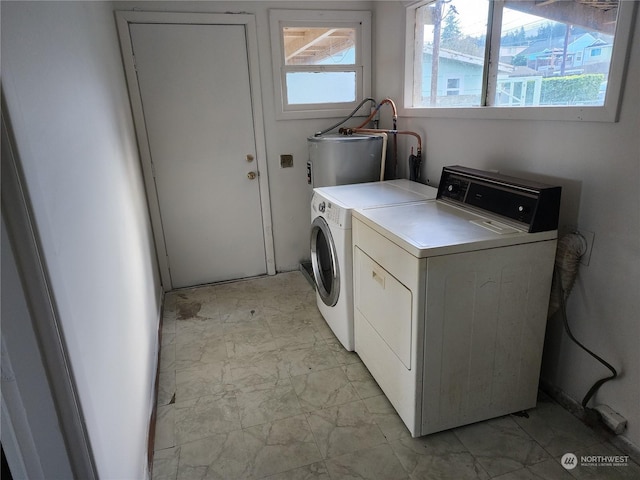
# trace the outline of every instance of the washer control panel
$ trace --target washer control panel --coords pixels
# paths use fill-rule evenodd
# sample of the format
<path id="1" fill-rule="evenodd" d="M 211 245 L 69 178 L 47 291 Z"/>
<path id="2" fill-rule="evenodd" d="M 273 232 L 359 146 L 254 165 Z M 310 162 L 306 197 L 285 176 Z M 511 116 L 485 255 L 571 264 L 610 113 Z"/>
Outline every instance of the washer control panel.
<path id="1" fill-rule="evenodd" d="M 341 226 L 340 217 L 341 209 L 331 202 L 327 202 L 325 209 L 320 212 L 324 213 L 324 218 L 329 221 Z"/>
<path id="2" fill-rule="evenodd" d="M 561 192 L 561 187 L 549 185 L 490 172 L 457 166 L 443 168 L 437 199 L 465 208 L 476 211 L 489 213 L 498 216 L 506 221 L 530 232 L 557 230 Z"/>
<path id="3" fill-rule="evenodd" d="M 321 216 L 328 222 L 336 225 L 342 228 L 346 228 L 348 226 L 346 221 L 347 213 L 344 208 L 339 206 L 322 196 L 316 193 L 314 193 L 311 204 L 312 212 L 312 216 Z"/>

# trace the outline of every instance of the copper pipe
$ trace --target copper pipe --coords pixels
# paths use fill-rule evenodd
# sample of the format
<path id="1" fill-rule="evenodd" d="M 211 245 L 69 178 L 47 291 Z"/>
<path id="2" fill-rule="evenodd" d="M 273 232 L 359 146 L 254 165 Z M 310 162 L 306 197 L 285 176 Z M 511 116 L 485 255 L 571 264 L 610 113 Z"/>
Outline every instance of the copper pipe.
<path id="1" fill-rule="evenodd" d="M 392 110 L 393 114 L 393 125 L 394 129 L 396 128 L 397 116 L 397 111 L 395 103 L 390 98 L 386 98 L 380 102 L 380 103 L 365 121 L 360 125 L 355 128 L 362 128 L 368 123 L 372 120 L 372 119 L 378 112 L 382 106 L 382 105 L 386 103 L 391 105 Z"/>
<path id="2" fill-rule="evenodd" d="M 397 120 L 398 114 L 397 116 L 397 111 L 395 103 L 390 98 L 386 98 L 382 101 L 381 101 L 380 105 L 382 105 L 386 103 L 390 104 L 392 109 L 393 114 L 393 118 Z"/>
<path id="3" fill-rule="evenodd" d="M 382 133 L 404 135 L 409 135 L 413 136 L 417 139 L 418 145 L 417 150 L 420 155 L 422 148 L 422 141 L 420 135 L 415 132 L 409 131 L 404 131 L 381 129 L 352 128 L 342 128 L 338 131 L 343 134 L 350 135 L 354 133 Z"/>

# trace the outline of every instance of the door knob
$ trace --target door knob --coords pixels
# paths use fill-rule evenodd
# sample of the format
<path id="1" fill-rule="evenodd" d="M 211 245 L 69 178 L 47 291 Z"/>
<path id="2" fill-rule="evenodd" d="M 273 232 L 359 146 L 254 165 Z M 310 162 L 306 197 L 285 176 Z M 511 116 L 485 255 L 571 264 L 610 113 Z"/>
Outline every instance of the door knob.
<path id="1" fill-rule="evenodd" d="M 252 162 L 254 160 L 254 156 L 251 154 L 247 154 L 246 157 L 247 162 Z"/>
<path id="2" fill-rule="evenodd" d="M 253 180 L 257 177 L 257 173 L 253 171 L 249 172 L 248 171 L 247 177 L 248 179 Z"/>

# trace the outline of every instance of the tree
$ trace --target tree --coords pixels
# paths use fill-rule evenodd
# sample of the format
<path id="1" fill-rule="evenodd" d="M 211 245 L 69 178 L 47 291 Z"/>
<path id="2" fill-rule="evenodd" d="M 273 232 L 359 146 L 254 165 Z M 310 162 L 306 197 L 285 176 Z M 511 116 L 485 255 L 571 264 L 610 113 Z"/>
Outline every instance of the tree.
<path id="1" fill-rule="evenodd" d="M 563 23 L 553 22 L 546 22 L 545 24 L 538 27 L 538 32 L 534 40 L 547 40 L 551 41 L 553 38 L 564 37 L 567 25 Z"/>
<path id="2" fill-rule="evenodd" d="M 443 19 L 444 21 L 444 27 L 442 30 L 442 36 L 441 40 L 443 48 L 449 48 L 454 49 L 462 35 L 462 33 L 459 24 L 458 13 L 454 6 L 450 6 Z"/>
<path id="3" fill-rule="evenodd" d="M 454 5 L 450 5 L 447 10 L 446 14 L 442 15 L 441 22 L 443 26 L 441 30 L 441 43 L 440 47 L 458 52 L 475 56 L 482 56 L 484 53 L 484 45 L 481 38 L 480 43 L 474 38 L 464 34 L 460 27 L 459 14 Z M 443 5 L 447 3 L 445 1 Z"/>
<path id="4" fill-rule="evenodd" d="M 520 54 L 514 56 L 511 63 L 515 66 L 527 66 L 527 59 L 524 55 Z"/>
<path id="5" fill-rule="evenodd" d="M 525 31 L 522 25 L 519 30 L 513 30 L 508 32 L 502 36 L 501 41 L 501 45 L 524 45 L 527 43 Z"/>

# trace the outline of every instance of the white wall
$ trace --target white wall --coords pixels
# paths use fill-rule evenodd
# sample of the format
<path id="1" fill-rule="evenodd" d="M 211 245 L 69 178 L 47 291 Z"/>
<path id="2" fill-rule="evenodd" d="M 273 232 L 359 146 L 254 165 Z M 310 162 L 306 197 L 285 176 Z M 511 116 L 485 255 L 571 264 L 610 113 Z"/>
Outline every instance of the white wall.
<path id="1" fill-rule="evenodd" d="M 2 84 L 15 134 L 18 156 L 22 162 L 66 343 L 100 478 L 143 478 L 146 474 L 147 439 L 155 374 L 160 291 L 138 157 L 112 9 L 109 4 L 88 2 L 2 2 Z"/>
<path id="2" fill-rule="evenodd" d="M 569 320 L 575 336 L 620 370 L 620 379 L 604 384 L 592 404 L 606 403 L 629 420 L 626 438 L 640 447 L 640 323 L 638 319 L 638 286 L 640 282 L 640 93 L 640 21 L 636 19 L 635 34 L 619 123 L 400 118 L 399 128 L 417 131 L 426 136 L 426 171 L 423 178 L 437 184 L 442 166 L 459 164 L 559 182 L 563 187 L 561 222 L 596 233 L 589 266 L 581 266 L 576 285 L 568 301 Z M 389 96 L 400 103 L 402 96 L 405 12 L 401 2 L 375 2 L 375 98 Z M 607 375 L 608 371 L 569 341 L 563 331 L 556 317 L 549 322 L 542 376 L 579 402 L 596 380 Z M 399 158 L 407 159 L 406 149 Z"/>

